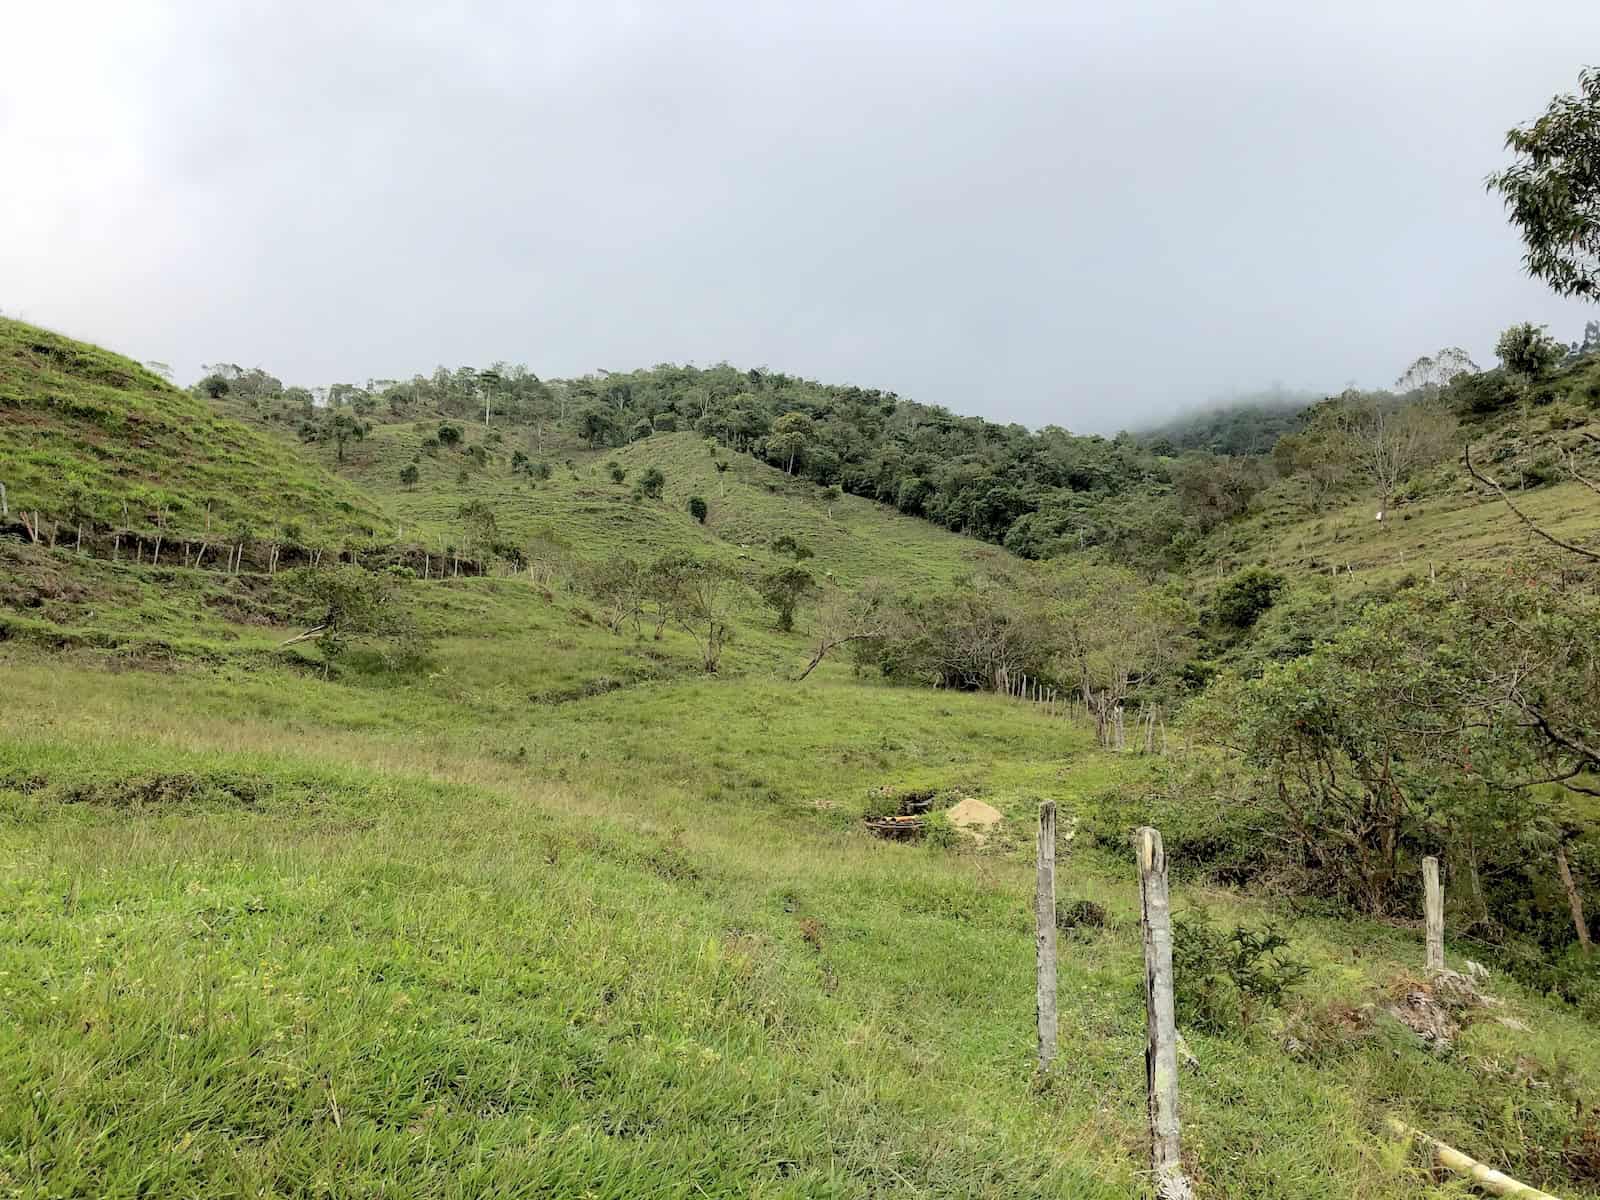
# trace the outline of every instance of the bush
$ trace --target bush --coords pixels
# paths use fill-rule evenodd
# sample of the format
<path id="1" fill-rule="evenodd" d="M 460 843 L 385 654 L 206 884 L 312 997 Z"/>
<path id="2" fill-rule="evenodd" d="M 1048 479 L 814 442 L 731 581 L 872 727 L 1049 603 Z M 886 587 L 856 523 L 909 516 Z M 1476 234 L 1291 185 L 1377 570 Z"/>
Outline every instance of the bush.
<path id="1" fill-rule="evenodd" d="M 652 467 L 644 472 L 639 481 L 639 490 L 643 496 L 653 499 L 660 499 L 665 481 L 665 476 L 659 469 Z"/>
<path id="2" fill-rule="evenodd" d="M 610 460 L 606 465 L 607 472 L 611 480 L 615 483 L 620 484 L 624 482 L 626 478 L 627 472 L 616 460 Z"/>
<path id="3" fill-rule="evenodd" d="M 1248 629 L 1265 612 L 1273 605 L 1285 585 L 1285 577 L 1280 573 L 1260 566 L 1246 568 L 1232 575 L 1219 586 L 1213 597 L 1213 612 L 1221 623 L 1238 630 Z"/>
<path id="4" fill-rule="evenodd" d="M 707 502 L 700 496 L 691 496 L 687 502 L 687 510 L 695 520 L 703 525 L 707 521 L 708 511 Z"/>
<path id="5" fill-rule="evenodd" d="M 441 446 L 452 447 L 460 443 L 462 439 L 462 428 L 445 423 L 441 423 L 438 428 L 437 435 L 437 441 Z"/>
<path id="6" fill-rule="evenodd" d="M 1307 964 L 1288 955 L 1290 943 L 1271 922 L 1259 931 L 1240 925 L 1226 935 L 1211 924 L 1209 914 L 1201 907 L 1192 915 L 1174 919 L 1172 952 L 1175 996 L 1181 1020 L 1216 1033 L 1235 1027 L 1246 1030 L 1265 1008 L 1279 1008 L 1310 972 Z"/>

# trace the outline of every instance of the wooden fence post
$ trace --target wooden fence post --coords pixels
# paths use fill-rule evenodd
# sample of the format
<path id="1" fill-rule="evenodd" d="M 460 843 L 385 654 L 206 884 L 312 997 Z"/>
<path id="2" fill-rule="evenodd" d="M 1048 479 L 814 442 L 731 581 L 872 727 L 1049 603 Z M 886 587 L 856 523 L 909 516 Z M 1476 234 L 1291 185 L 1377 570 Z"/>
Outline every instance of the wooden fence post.
<path id="1" fill-rule="evenodd" d="M 1158 1200 L 1192 1200 L 1193 1191 L 1184 1174 L 1181 1161 L 1181 1130 L 1178 1106 L 1177 1036 L 1172 973 L 1172 942 L 1166 858 L 1160 832 L 1145 826 L 1136 833 L 1141 893 L 1141 925 L 1145 958 L 1147 1017 L 1147 1107 L 1151 1141 L 1151 1162 Z"/>
<path id="2" fill-rule="evenodd" d="M 1036 1004 L 1038 1035 L 1038 1070 L 1043 1071 L 1049 1068 L 1057 1048 L 1057 946 L 1055 904 L 1055 856 L 1056 806 L 1053 800 L 1040 804 L 1038 818 L 1036 904 Z"/>
<path id="3" fill-rule="evenodd" d="M 1444 971 L 1443 932 L 1444 928 L 1442 891 L 1440 883 L 1438 858 L 1428 855 L 1422 862 L 1425 893 L 1424 897 L 1426 946 L 1425 955 L 1425 969 L 1430 972 Z"/>

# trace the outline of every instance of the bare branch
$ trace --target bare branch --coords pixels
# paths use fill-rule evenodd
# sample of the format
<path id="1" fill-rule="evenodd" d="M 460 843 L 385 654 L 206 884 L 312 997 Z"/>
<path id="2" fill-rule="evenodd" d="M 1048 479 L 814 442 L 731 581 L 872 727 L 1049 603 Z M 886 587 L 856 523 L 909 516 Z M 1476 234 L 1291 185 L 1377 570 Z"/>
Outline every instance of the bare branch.
<path id="1" fill-rule="evenodd" d="M 1535 534 L 1554 545 L 1592 561 L 1600 562 L 1600 554 L 1562 540 L 1547 532 L 1536 524 L 1516 506 L 1499 483 L 1478 471 L 1470 460 L 1470 445 L 1464 447 L 1463 460 L 1468 472 L 1473 478 L 1490 487 L 1497 493 L 1511 512 Z"/>

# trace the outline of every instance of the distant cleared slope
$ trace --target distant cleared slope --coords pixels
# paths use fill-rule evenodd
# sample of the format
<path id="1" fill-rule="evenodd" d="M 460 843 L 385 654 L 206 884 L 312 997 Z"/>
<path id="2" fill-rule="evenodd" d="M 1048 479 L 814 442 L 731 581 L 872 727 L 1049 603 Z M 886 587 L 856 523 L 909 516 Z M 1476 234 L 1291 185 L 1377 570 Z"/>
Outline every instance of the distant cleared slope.
<path id="1" fill-rule="evenodd" d="M 539 534 L 565 541 L 576 558 L 594 560 L 621 553 L 643 559 L 676 550 L 763 563 L 774 540 L 788 534 L 812 550 L 815 574 L 831 572 L 843 584 L 877 576 L 904 588 L 917 588 L 963 575 L 983 558 L 1004 552 L 862 498 L 846 496 L 830 504 L 819 487 L 724 447 L 711 454 L 703 437 L 690 433 L 661 433 L 614 450 L 596 452 L 552 451 L 546 457 L 553 471 L 542 481 L 509 466 L 514 452 L 540 462 L 539 452 L 516 433 L 497 441 L 480 426 L 464 426 L 461 446 L 418 453 L 438 422 L 378 426 L 364 443 L 347 445 L 345 474 L 379 497 L 404 531 L 403 541 L 418 539 L 433 545 L 459 544 L 464 535 L 459 509 L 475 499 L 490 505 L 504 540 L 518 545 Z M 661 498 L 634 497 L 640 479 L 651 467 L 662 472 L 666 480 Z M 710 512 L 703 527 L 687 511 L 688 498 L 697 495 L 705 499 Z M 421 478 L 410 489 L 399 482 L 402 469 L 415 460 Z M 317 445 L 303 450 L 331 467 L 335 452 Z M 608 465 L 614 460 L 626 475 L 614 482 Z M 474 452 L 481 445 L 486 465 L 478 466 Z M 719 460 L 729 464 L 725 473 L 715 470 Z"/>
<path id="2" fill-rule="evenodd" d="M 256 536 L 274 535 L 295 525 L 309 538 L 359 536 L 388 524 L 367 497 L 282 441 L 216 414 L 203 401 L 175 388 L 129 359 L 30 325 L 0 318 L 0 483 L 6 484 L 11 512 L 38 510 L 46 521 L 139 527 L 160 523 L 173 532 L 247 528 Z"/>

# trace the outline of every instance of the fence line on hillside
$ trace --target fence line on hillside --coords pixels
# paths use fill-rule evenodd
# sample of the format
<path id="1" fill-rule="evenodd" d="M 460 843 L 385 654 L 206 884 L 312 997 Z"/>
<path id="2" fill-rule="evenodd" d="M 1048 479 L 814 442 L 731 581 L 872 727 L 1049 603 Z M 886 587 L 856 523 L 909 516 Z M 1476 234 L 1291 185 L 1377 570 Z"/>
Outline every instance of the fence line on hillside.
<path id="1" fill-rule="evenodd" d="M 0 518 L 0 536 L 51 550 L 68 549 L 76 555 L 122 564 L 207 571 L 218 574 L 276 574 L 279 570 L 300 567 L 320 568 L 325 563 L 347 563 L 378 571 L 396 567 L 410 569 L 418 579 L 429 580 L 490 575 L 489 563 L 463 555 L 449 546 L 439 549 L 423 545 L 392 545 L 363 549 L 319 546 L 290 540 L 243 539 L 88 523 L 69 523 L 44 517 L 38 510 L 19 511 L 15 520 Z"/>
<path id="2" fill-rule="evenodd" d="M 1145 973 L 1146 1038 L 1145 1043 L 1147 1130 L 1150 1167 L 1158 1200 L 1192 1200 L 1195 1192 L 1183 1169 L 1178 1066 L 1180 1058 L 1195 1064 L 1177 1029 L 1168 859 L 1160 832 L 1146 825 L 1133 833 L 1140 900 L 1140 927 Z M 1050 1072 L 1058 1051 L 1058 960 L 1056 880 L 1056 803 L 1044 800 L 1038 807 L 1035 903 L 1037 1074 Z M 1430 976 L 1448 974 L 1443 951 L 1444 911 L 1438 858 L 1427 855 L 1421 863 L 1424 916 L 1424 968 Z M 1440 1164 L 1482 1183 L 1497 1194 L 1525 1194 L 1513 1189 L 1525 1187 L 1391 1117 L 1388 1123 L 1397 1136 L 1412 1137 L 1431 1147 Z M 1480 971 L 1469 961 L 1469 971 Z M 1502 1179 L 1509 1190 L 1499 1190 Z M 1528 1189 L 1527 1195 L 1545 1195 Z"/>

